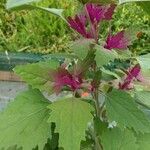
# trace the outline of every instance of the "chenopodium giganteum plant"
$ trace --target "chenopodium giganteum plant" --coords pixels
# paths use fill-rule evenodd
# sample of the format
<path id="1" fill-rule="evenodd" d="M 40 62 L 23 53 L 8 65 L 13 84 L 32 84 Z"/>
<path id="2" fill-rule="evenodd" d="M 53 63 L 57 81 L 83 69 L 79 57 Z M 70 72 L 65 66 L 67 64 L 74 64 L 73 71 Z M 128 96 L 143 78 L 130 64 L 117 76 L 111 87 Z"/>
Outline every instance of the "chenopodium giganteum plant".
<path id="1" fill-rule="evenodd" d="M 55 150 L 59 149 L 70 150 L 145 150 L 150 150 L 150 120 L 149 115 L 150 105 L 149 98 L 150 94 L 149 89 L 150 81 L 148 77 L 150 66 L 146 63 L 150 55 L 136 56 L 132 54 L 127 50 L 131 42 L 131 37 L 124 29 L 118 33 L 113 33 L 111 29 L 111 20 L 116 7 L 116 4 L 102 5 L 87 3 L 84 6 L 82 11 L 74 17 L 67 17 L 67 24 L 80 35 L 79 39 L 71 44 L 73 51 L 73 55 L 63 55 L 67 57 L 61 64 L 53 59 L 32 64 L 17 66 L 14 70 L 19 76 L 31 86 L 28 91 L 26 91 L 17 96 L 15 100 L 10 103 L 0 114 L 0 148 L 7 149 L 7 148 L 28 150 L 33 149 Z M 104 43 L 100 37 L 101 23 L 108 21 L 109 27 L 108 34 Z M 43 90 L 57 96 L 52 102 L 42 95 Z"/>

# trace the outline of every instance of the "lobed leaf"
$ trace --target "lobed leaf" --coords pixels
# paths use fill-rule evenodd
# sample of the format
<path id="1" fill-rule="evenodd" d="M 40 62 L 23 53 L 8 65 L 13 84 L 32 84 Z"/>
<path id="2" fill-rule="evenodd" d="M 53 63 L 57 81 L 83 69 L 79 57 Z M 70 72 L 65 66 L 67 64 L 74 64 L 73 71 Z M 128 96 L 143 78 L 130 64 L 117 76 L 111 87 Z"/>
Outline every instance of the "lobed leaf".
<path id="1" fill-rule="evenodd" d="M 16 74 L 17 74 L 25 81 L 34 88 L 41 89 L 39 90 L 51 92 L 51 82 L 50 71 L 53 69 L 57 68 L 59 65 L 58 63 L 54 61 L 49 61 L 51 62 L 41 62 L 30 64 L 17 66 L 14 70 Z"/>
<path id="2" fill-rule="evenodd" d="M 48 100 L 44 98 L 42 94 L 37 90 L 31 90 L 24 92 L 17 96 L 15 100 L 9 104 L 7 108 L 2 112 L 0 114 L 0 148 L 4 148 L 7 149 L 8 147 L 17 145 L 18 148 L 22 147 L 23 149 L 24 150 L 30 150 L 38 146 L 39 149 L 43 149 L 45 144 L 50 137 L 51 129 L 50 131 L 51 126 L 47 123 L 47 121 L 49 114 L 49 109 L 48 111 L 47 107 L 49 104 Z"/>
<path id="3" fill-rule="evenodd" d="M 125 129 L 123 130 L 122 128 L 122 130 L 118 128 L 108 129 L 108 128 L 102 133 L 101 138 L 102 145 L 104 149 L 105 150 L 138 150 L 138 145 L 136 143 L 136 137 L 135 137 L 133 132 L 129 130 Z"/>
<path id="4" fill-rule="evenodd" d="M 140 109 L 138 109 L 136 104 L 133 98 L 127 93 L 123 91 L 119 90 L 113 90 L 113 91 L 109 93 L 106 97 L 106 112 L 107 116 L 110 122 L 115 121 L 116 121 L 119 127 L 123 127 L 134 128 L 135 131 L 138 132 L 145 132 L 149 133 L 150 131 L 150 122 L 148 119 Z"/>
<path id="5" fill-rule="evenodd" d="M 82 140 L 85 140 L 85 131 L 87 128 L 88 122 L 90 122 L 91 121 L 93 117 L 91 113 L 92 110 L 93 112 L 93 107 L 89 104 L 85 102 L 80 99 L 75 98 L 71 97 L 73 98 L 69 98 L 57 101 L 50 105 L 49 108 L 51 111 L 50 117 L 49 117 L 48 121 L 49 123 L 54 122 L 56 123 L 56 132 L 60 133 L 59 134 L 59 147 L 63 147 L 66 150 L 80 150 L 80 144 Z"/>

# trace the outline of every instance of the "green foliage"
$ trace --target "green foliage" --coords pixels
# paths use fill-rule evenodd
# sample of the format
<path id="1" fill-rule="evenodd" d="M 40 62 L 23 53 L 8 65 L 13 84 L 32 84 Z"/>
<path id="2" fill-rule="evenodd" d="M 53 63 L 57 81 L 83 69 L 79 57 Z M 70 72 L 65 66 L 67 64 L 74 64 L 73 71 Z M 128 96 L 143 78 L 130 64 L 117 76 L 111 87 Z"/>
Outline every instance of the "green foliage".
<path id="1" fill-rule="evenodd" d="M 66 27 L 66 23 L 62 20 L 52 15 L 47 15 L 47 13 L 40 11 L 32 11 L 8 12 L 5 8 L 4 4 L 6 0 L 2 0 L 0 3 L 2 9 L 0 9 L 0 51 L 6 51 L 4 50 L 13 51 L 25 51 L 38 53 L 38 52 L 42 53 L 59 52 L 70 51 L 68 45 L 68 44 L 72 37 L 70 34 L 70 30 Z M 137 29 L 137 32 L 141 33 L 140 37 L 136 39 L 130 49 L 131 50 L 138 53 L 141 53 L 149 51 L 149 27 L 149 19 L 147 15 L 142 11 L 142 9 L 133 3 L 128 3 L 123 5 L 118 6 L 116 12 L 114 16 L 114 20 L 112 24 L 113 29 L 116 31 L 130 27 Z M 74 13 L 77 8 L 78 4 L 76 1 L 70 0 L 54 1 L 56 0 L 45 0 L 41 2 L 40 1 L 39 6 L 55 8 L 60 8 L 64 9 L 64 16 L 68 16 Z M 101 36 L 105 36 L 107 34 L 103 32 Z M 102 31 L 104 31 L 102 24 L 101 26 Z M 106 29 L 107 24 L 105 24 L 104 27 Z M 74 34 L 73 37 L 74 39 Z"/>
<path id="2" fill-rule="evenodd" d="M 142 8 L 144 8 L 142 9 L 150 15 L 150 8 L 149 10 L 150 6 L 150 2 L 147 0 L 148 1 L 144 0 L 146 1 L 141 1 L 137 2 L 137 6 L 138 5 Z"/>
<path id="3" fill-rule="evenodd" d="M 92 39 L 80 39 L 80 40 L 73 42 L 70 47 L 72 49 L 70 50 L 74 50 L 72 51 L 79 57 L 77 58 L 84 59 L 85 58 L 88 53 L 88 52 L 91 48 L 93 44 L 94 47 L 94 40 Z"/>
<path id="4" fill-rule="evenodd" d="M 68 27 L 67 27 L 65 22 L 59 18 L 53 15 L 47 15 L 47 13 L 39 10 L 27 11 L 11 12 L 5 9 L 5 0 L 1 1 L 0 0 L 0 4 L 2 8 L 1 10 L 0 8 L 0 51 L 6 51 L 4 50 L 13 51 L 25 51 L 29 52 L 31 51 L 35 53 L 41 53 L 60 52 L 69 51 L 68 45 L 70 38 Z M 69 0 L 56 1 L 54 0 L 44 0 L 37 5 L 41 7 L 46 7 L 50 6 L 52 8 L 58 8 L 65 9 L 64 15 L 67 16 L 71 15 L 75 10 L 76 6 L 76 2 L 72 2 Z"/>
<path id="5" fill-rule="evenodd" d="M 51 61 L 47 62 L 42 62 L 30 64 L 18 66 L 14 69 L 15 73 L 17 74 L 25 81 L 30 85 L 33 87 L 31 88 L 36 88 L 41 90 L 44 91 L 48 91 L 50 94 L 51 90 L 51 80 L 50 71 L 51 71 L 59 66 L 59 63 L 58 63 L 54 61 Z"/>
<path id="6" fill-rule="evenodd" d="M 98 67 L 102 67 L 102 66 L 107 64 L 111 61 L 113 61 L 116 57 L 117 59 L 118 55 L 115 51 L 111 51 L 107 50 L 102 47 L 97 45 L 96 48 L 96 55 L 95 59 Z"/>
<path id="7" fill-rule="evenodd" d="M 48 138 L 50 138 L 51 131 L 50 128 L 50 124 L 46 123 L 49 115 L 49 111 L 46 107 L 51 103 L 46 99 L 45 99 L 41 93 L 37 90 L 31 90 L 22 93 L 18 96 L 17 96 L 15 100 L 9 104 L 7 108 L 2 112 L 0 114 L 0 148 L 7 148 L 10 146 L 17 145 L 18 148 L 23 146 L 23 150 L 30 150 L 36 147 L 37 145 L 39 149 L 43 149 L 44 146 L 47 141 Z"/>
<path id="8" fill-rule="evenodd" d="M 149 103 L 147 100 L 149 93 L 133 93 L 132 88 L 131 89 L 131 94 L 127 93 L 128 87 L 123 90 L 119 90 L 119 83 L 125 82 L 121 75 L 126 74 L 127 78 L 133 78 L 138 75 L 136 68 L 128 72 L 129 68 L 136 64 L 140 63 L 144 71 L 149 71 L 149 66 L 145 66 L 145 64 L 149 59 L 149 55 L 136 57 L 136 54 L 130 52 L 130 56 L 126 54 L 128 51 L 124 53 L 118 51 L 110 50 L 110 51 L 103 48 L 104 44 L 103 39 L 105 39 L 111 29 L 112 33 L 123 28 L 117 26 L 113 23 L 110 30 L 111 21 L 110 23 L 103 22 L 101 29 L 101 35 L 99 40 L 94 43 L 91 39 L 74 42 L 72 48 L 75 54 L 71 55 L 64 55 L 58 54 L 62 57 L 67 56 L 62 66 L 61 70 L 59 64 L 53 61 L 30 64 L 23 66 L 19 66 L 14 69 L 17 74 L 30 85 L 36 90 L 30 89 L 30 90 L 19 95 L 4 111 L 0 113 L 0 136 L 0 144 L 2 149 L 7 149 L 9 147 L 13 149 L 22 148 L 26 150 L 32 149 L 37 150 L 52 150 L 60 149 L 69 150 L 86 150 L 90 149 L 103 150 L 126 150 L 130 149 L 137 150 L 150 148 L 148 143 L 150 130 L 149 109 L 148 111 Z M 38 9 L 50 12 L 62 17 L 62 11 L 60 10 L 45 8 L 44 3 L 35 5 L 26 4 L 24 0 L 20 1 L 13 0 L 9 0 L 8 8 L 19 8 L 26 7 L 30 9 L 38 8 Z M 51 86 L 55 89 L 61 88 L 61 92 L 70 94 L 66 97 L 61 98 L 50 104 L 50 103 L 38 90 L 53 92 Z M 42 44 L 45 44 L 44 41 L 48 34 L 53 32 L 58 36 L 70 33 L 64 30 L 63 34 L 59 32 L 62 26 L 57 26 L 56 30 L 52 29 L 52 32 L 49 32 L 53 26 L 49 27 L 49 23 L 44 21 L 42 30 L 48 28 L 44 33 L 44 38 L 40 37 L 36 42 L 40 45 L 37 41 L 42 39 Z M 51 71 L 55 71 L 57 79 L 52 81 L 52 77 L 50 75 Z M 43 15 L 36 17 L 39 19 L 45 19 L 43 12 L 39 12 Z M 38 35 L 39 31 L 38 24 L 34 24 L 37 29 L 35 33 Z M 134 83 L 133 79 L 129 80 L 129 87 Z M 17 4 L 13 3 L 11 7 L 11 2 L 20 2 Z M 25 24 L 24 18 L 20 20 Z M 51 18 L 53 22 L 51 23 L 55 25 L 55 21 Z M 31 2 L 35 0 L 27 0 L 27 2 Z M 57 8 L 50 5 L 49 8 Z M 126 23 L 125 28 L 131 25 L 127 24 Z M 31 39 L 29 38 L 30 44 L 32 45 Z M 103 29 L 108 29 L 110 29 L 104 32 Z M 31 17 L 29 21 L 33 21 Z M 73 4 L 71 2 L 66 4 Z M 137 105 L 142 103 L 144 105 Z M 58 94 L 58 91 L 54 91 Z M 76 20 L 80 22 L 77 18 Z"/>
<path id="9" fill-rule="evenodd" d="M 128 149 L 134 150 L 138 150 L 138 145 L 136 143 L 136 137 L 135 137 L 133 132 L 127 129 L 122 129 L 122 130 L 118 128 L 108 129 L 108 128 L 106 129 L 102 132 L 101 139 L 104 150 L 130 150 Z"/>
<path id="10" fill-rule="evenodd" d="M 119 56 L 118 55 L 115 51 L 109 51 L 98 45 L 96 45 L 92 39 L 82 39 L 84 40 L 79 40 L 72 43 L 71 48 L 78 57 L 79 59 L 83 59 L 87 56 L 88 52 L 88 51 L 92 51 L 93 49 L 93 53 L 95 50 L 95 60 L 98 66 L 98 67 L 102 67 L 102 66 L 107 64 L 111 61 L 112 61 Z"/>
<path id="11" fill-rule="evenodd" d="M 80 0 L 78 1 L 84 4 L 89 3 L 96 3 L 105 4 L 113 2 L 113 0 Z"/>
<path id="12" fill-rule="evenodd" d="M 125 3 L 125 4 L 117 6 L 116 12 L 113 17 L 114 18 L 112 22 L 112 29 L 114 32 L 115 33 L 123 29 L 129 30 L 128 29 L 132 30 L 129 32 L 131 37 L 132 37 L 132 43 L 130 47 L 129 48 L 133 53 L 138 55 L 139 54 L 148 53 L 149 51 L 150 43 L 149 45 L 149 40 L 150 34 L 149 29 L 150 25 L 149 18 L 148 14 L 143 11 L 139 6 L 134 3 Z"/>
<path id="13" fill-rule="evenodd" d="M 150 148 L 150 142 L 149 144 L 150 138 L 150 134 L 139 134 L 137 137 L 137 142 L 139 147 L 138 150 L 149 150 Z"/>
<path id="14" fill-rule="evenodd" d="M 150 96 L 150 92 L 148 91 L 140 91 L 135 93 L 135 97 L 139 103 L 141 103 L 146 106 L 150 108 L 150 99 L 149 101 Z"/>
<path id="15" fill-rule="evenodd" d="M 120 4 L 128 2 L 135 2 L 140 6 L 142 7 L 144 11 L 146 11 L 149 15 L 150 13 L 150 9 L 149 11 L 150 4 L 149 0 L 119 0 L 119 2 Z"/>
<path id="16" fill-rule="evenodd" d="M 146 54 L 148 55 L 142 55 L 138 57 L 137 58 L 138 61 L 142 69 L 142 73 L 146 75 L 149 75 L 150 73 L 150 63 L 149 65 L 150 59 L 150 54 Z"/>
<path id="17" fill-rule="evenodd" d="M 33 10 L 31 9 L 36 9 L 48 12 L 49 13 L 56 15 L 60 17 L 65 20 L 63 16 L 62 17 L 63 10 L 61 9 L 52 8 L 42 7 L 37 6 L 29 4 L 32 2 L 38 1 L 40 0 L 22 0 L 18 1 L 14 0 L 8 0 L 8 2 L 6 4 L 7 9 L 12 9 L 16 10 L 21 9 L 21 10 L 26 9 Z"/>
<path id="18" fill-rule="evenodd" d="M 118 126 L 123 127 L 135 128 L 133 129 L 137 132 L 150 132 L 150 123 L 148 119 L 144 114 L 143 112 L 138 109 L 136 104 L 133 98 L 127 93 L 123 91 L 118 90 L 114 90 L 108 94 L 106 98 L 106 109 L 108 118 L 110 122 L 115 121 L 117 122 Z"/>
<path id="19" fill-rule="evenodd" d="M 7 9 L 11 9 L 22 6 L 26 5 L 32 2 L 36 2 L 40 0 L 18 0 L 20 1 L 16 0 L 8 0 L 6 5 L 7 7 Z"/>
<path id="20" fill-rule="evenodd" d="M 56 132 L 60 133 L 59 134 L 59 146 L 64 148 L 66 150 L 79 150 L 80 148 L 80 144 L 82 140 L 85 140 L 85 132 L 88 126 L 88 122 L 92 121 L 92 117 L 93 119 L 91 112 L 92 111 L 94 110 L 92 106 L 89 104 L 85 102 L 81 99 L 73 98 L 74 97 L 66 99 L 65 99 L 55 102 L 49 106 L 49 108 L 52 112 L 50 114 L 50 118 L 49 116 L 48 122 L 55 122 L 56 124 Z"/>

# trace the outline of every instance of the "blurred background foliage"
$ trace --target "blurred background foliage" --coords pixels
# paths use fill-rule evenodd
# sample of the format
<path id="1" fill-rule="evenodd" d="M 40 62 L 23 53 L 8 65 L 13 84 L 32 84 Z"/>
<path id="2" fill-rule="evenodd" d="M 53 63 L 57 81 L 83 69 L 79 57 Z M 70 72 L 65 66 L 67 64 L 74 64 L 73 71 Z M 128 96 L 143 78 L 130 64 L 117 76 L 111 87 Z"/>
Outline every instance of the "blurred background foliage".
<path id="1" fill-rule="evenodd" d="M 69 51 L 68 44 L 74 37 L 71 30 L 67 26 L 60 18 L 48 14 L 44 12 L 33 10 L 35 11 L 28 11 L 10 12 L 5 9 L 5 4 L 6 0 L 1 0 L 0 3 L 0 51 L 15 51 L 19 52 L 23 51 L 39 53 L 45 53 L 43 54 L 49 53 Z M 150 23 L 150 19 L 148 15 L 139 7 L 133 3 L 131 4 L 128 3 L 123 5 L 119 5 L 114 16 L 114 20 L 112 22 L 112 28 L 114 31 L 118 31 L 122 29 L 131 28 L 135 30 L 133 33 L 134 42 L 130 48 L 133 52 L 140 54 L 149 52 L 150 44 L 149 46 L 150 40 L 150 29 L 149 31 Z M 68 16 L 73 14 L 80 8 L 78 2 L 74 0 L 43 0 L 39 5 L 65 9 L 64 16 Z M 102 29 L 109 28 L 104 22 Z M 103 30 L 102 37 L 106 36 L 106 30 Z"/>

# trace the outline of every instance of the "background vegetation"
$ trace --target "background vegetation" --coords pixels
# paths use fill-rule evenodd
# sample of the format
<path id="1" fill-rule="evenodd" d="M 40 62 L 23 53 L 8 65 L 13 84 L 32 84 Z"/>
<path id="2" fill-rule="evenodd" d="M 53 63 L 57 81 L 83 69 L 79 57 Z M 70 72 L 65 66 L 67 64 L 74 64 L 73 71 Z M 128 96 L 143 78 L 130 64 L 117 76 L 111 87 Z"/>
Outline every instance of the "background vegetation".
<path id="1" fill-rule="evenodd" d="M 74 37 L 71 32 L 66 25 L 61 19 L 51 15 L 47 15 L 47 13 L 38 11 L 30 11 L 10 12 L 6 11 L 5 6 L 5 0 L 1 0 L 0 5 L 0 51 L 18 51 L 16 52 L 25 51 L 31 51 L 37 53 L 49 53 L 58 52 L 69 51 L 68 44 L 70 40 Z M 148 51 L 150 40 L 150 33 L 149 29 L 150 25 L 149 17 L 141 8 L 134 4 L 127 4 L 118 7 L 116 13 L 114 17 L 113 26 L 114 31 L 123 29 L 124 28 L 132 28 L 136 31 L 133 35 L 134 42 L 131 48 L 132 51 L 140 53 L 145 53 Z M 78 5 L 77 1 L 71 0 L 45 0 L 39 4 L 43 6 L 47 6 L 65 9 L 65 16 L 71 15 L 71 14 L 75 13 Z M 107 27 L 104 24 L 103 28 Z M 105 35 L 105 33 L 102 34 Z"/>

